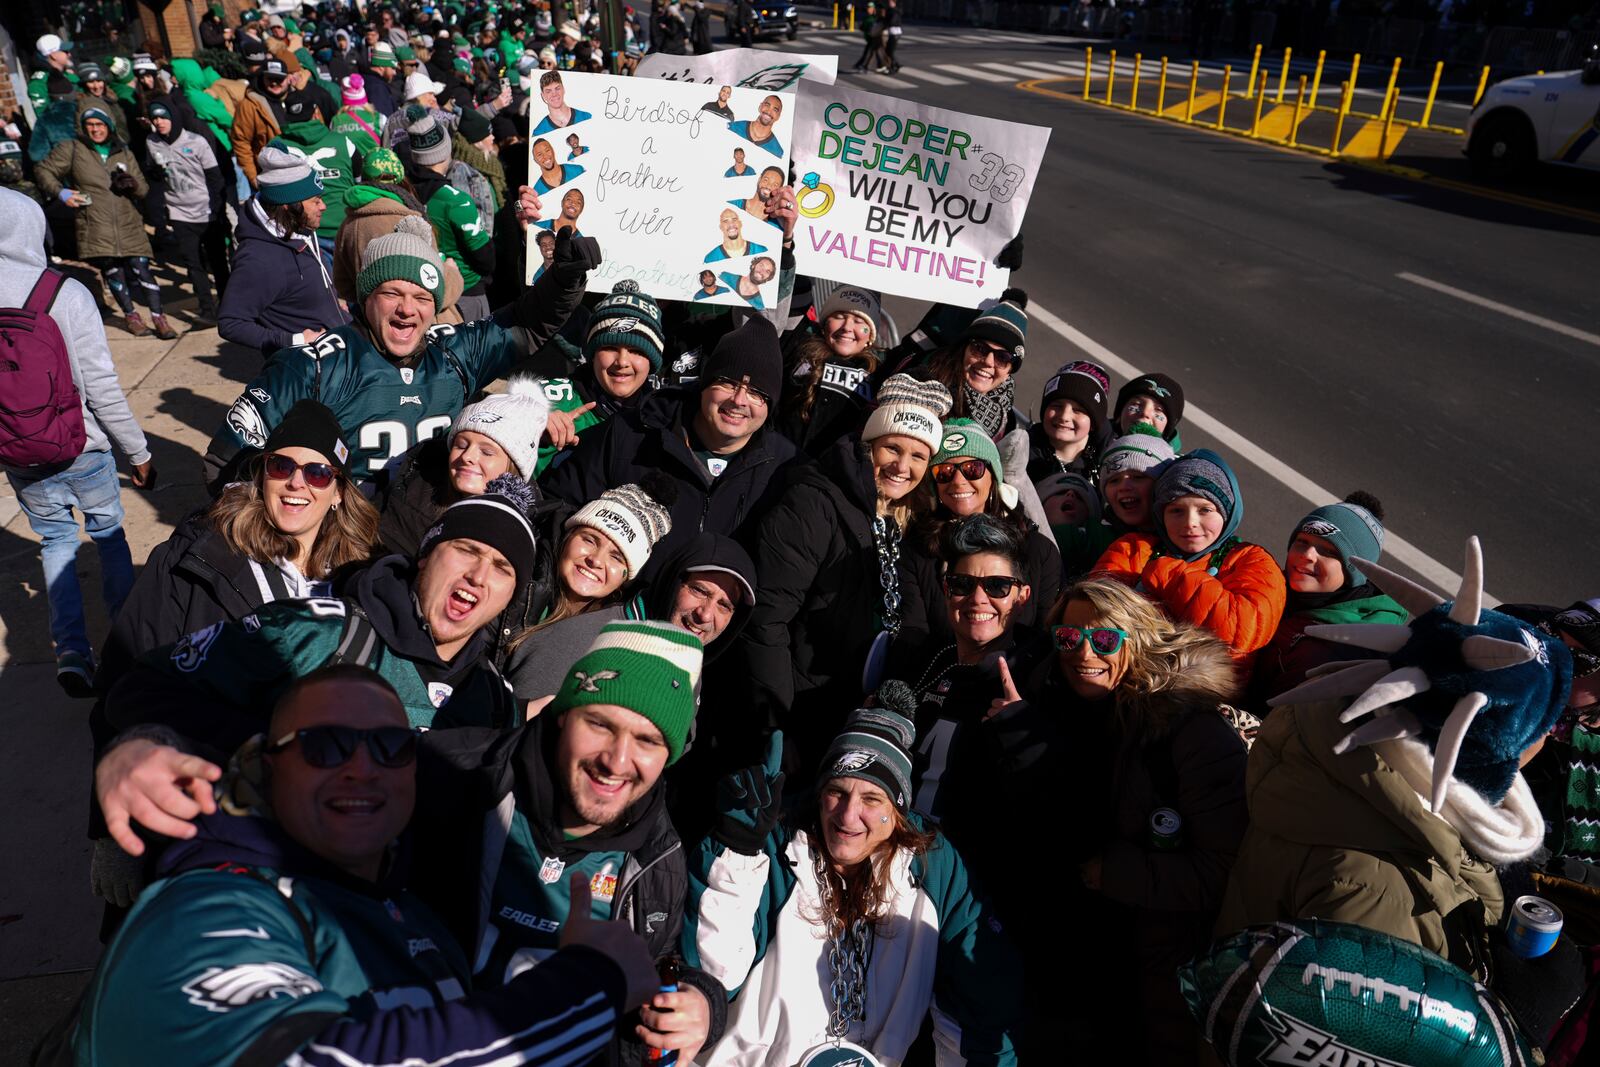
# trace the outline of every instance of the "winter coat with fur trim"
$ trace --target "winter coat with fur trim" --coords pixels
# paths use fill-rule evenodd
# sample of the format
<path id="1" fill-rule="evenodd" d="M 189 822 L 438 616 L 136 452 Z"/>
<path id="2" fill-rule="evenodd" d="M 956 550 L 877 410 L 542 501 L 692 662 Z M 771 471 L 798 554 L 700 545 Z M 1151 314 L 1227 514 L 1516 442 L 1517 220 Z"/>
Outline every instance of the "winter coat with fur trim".
<path id="1" fill-rule="evenodd" d="M 1248 669 L 1255 652 L 1271 641 L 1284 612 L 1287 590 L 1282 570 L 1266 550 L 1249 542 L 1238 542 L 1211 574 L 1208 569 L 1209 556 L 1191 562 L 1159 553 L 1160 542 L 1153 534 L 1127 534 L 1111 544 L 1093 569 L 1130 585 L 1160 605 L 1172 621 L 1193 623 L 1211 631 L 1228 645 L 1243 669 Z"/>

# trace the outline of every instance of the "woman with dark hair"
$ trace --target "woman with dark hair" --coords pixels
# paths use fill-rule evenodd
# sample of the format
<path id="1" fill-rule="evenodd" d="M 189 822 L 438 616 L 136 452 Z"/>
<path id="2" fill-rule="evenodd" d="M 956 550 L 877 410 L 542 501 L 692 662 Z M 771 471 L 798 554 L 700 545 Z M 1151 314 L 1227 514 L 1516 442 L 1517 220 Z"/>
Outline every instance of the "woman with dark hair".
<path id="1" fill-rule="evenodd" d="M 780 430 L 804 452 L 816 458 L 842 436 L 860 429 L 873 408 L 874 378 L 882 357 L 880 333 L 881 307 L 875 294 L 857 287 L 840 285 L 823 302 L 817 312 L 817 331 L 806 335 L 786 356 L 788 371 Z"/>
<path id="2" fill-rule="evenodd" d="M 1016 507 L 1016 490 L 1004 482 L 1004 471 L 997 448 L 980 426 L 968 418 L 947 419 L 940 449 L 932 459 L 928 492 L 935 499 L 932 507 L 911 530 L 901 560 L 904 631 L 910 641 L 925 639 L 937 647 L 953 639 L 944 607 L 941 579 L 941 538 L 947 526 L 975 515 L 985 515 L 1008 527 L 1018 546 L 1020 574 L 1034 591 L 1033 599 L 1017 606 L 1016 624 L 1031 626 L 1054 598 L 1060 584 L 1062 559 L 1056 543 Z"/>
<path id="3" fill-rule="evenodd" d="M 718 794 L 726 798 L 711 835 L 690 860 L 690 905 L 684 931 L 685 957 L 734 992 L 724 1038 L 702 1061 L 712 1067 L 786 1067 L 830 1048 L 863 1057 L 850 1062 L 900 1064 L 930 1014 L 939 1061 L 1010 1065 L 1019 1062 L 1012 1040 L 1022 995 L 1016 956 L 984 901 L 976 894 L 958 851 L 909 809 L 912 728 L 908 693 L 890 682 L 881 695 L 897 707 L 853 711 L 822 761 L 815 786 L 796 790 L 799 802 L 783 812 L 782 737 L 774 734 L 765 762 L 726 778 Z"/>

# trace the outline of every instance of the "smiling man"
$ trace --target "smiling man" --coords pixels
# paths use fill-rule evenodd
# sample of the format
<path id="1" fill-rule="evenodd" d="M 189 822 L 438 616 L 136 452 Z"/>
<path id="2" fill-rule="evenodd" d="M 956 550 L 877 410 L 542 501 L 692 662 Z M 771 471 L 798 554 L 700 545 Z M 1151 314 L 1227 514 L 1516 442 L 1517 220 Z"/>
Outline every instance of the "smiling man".
<path id="1" fill-rule="evenodd" d="M 781 98 L 776 95 L 768 95 L 760 102 L 757 119 L 729 122 L 729 130 L 775 156 L 782 157 L 784 150 L 775 133 L 775 126 L 781 117 L 783 107 Z"/>
<path id="2" fill-rule="evenodd" d="M 717 262 L 760 254 L 766 251 L 765 247 L 744 238 L 742 234 L 742 222 L 737 211 L 732 207 L 722 209 L 719 218 L 719 227 L 723 240 L 706 255 L 705 262 Z"/>

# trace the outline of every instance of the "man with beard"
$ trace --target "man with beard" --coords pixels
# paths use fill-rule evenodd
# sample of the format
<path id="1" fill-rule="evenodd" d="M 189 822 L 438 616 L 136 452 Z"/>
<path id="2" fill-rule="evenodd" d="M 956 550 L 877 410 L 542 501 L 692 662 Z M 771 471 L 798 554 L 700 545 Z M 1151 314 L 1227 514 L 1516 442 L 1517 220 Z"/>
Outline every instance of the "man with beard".
<path id="1" fill-rule="evenodd" d="M 776 276 L 776 265 L 770 257 L 761 256 L 751 261 L 748 272 L 745 276 L 738 276 L 726 271 L 721 276 L 722 280 L 739 295 L 748 301 L 755 310 L 765 310 L 765 304 L 762 297 L 761 288 Z"/>
<path id="2" fill-rule="evenodd" d="M 570 670 L 555 697 L 526 727 L 505 735 L 484 730 L 430 732 L 417 820 L 418 848 L 435 858 L 416 881 L 419 894 L 453 922 L 453 932 L 477 964 L 475 980 L 482 989 L 512 982 L 560 948 L 563 928 L 576 919 L 567 883 L 578 875 L 590 885 L 589 919 L 627 921 L 659 959 L 677 954 L 688 890 L 687 867 L 681 842 L 667 814 L 661 772 L 681 757 L 695 713 L 704 650 L 698 637 L 668 622 L 637 621 L 609 623 Z M 677 992 L 659 992 L 640 1012 L 638 1026 L 622 1028 L 607 1060 L 614 1063 L 640 1063 L 648 1049 L 675 1050 L 684 1064 L 719 1038 L 726 1013 L 726 993 L 705 973 L 686 967 L 679 970 Z M 462 871 L 478 872 L 477 880 L 459 877 Z"/>
<path id="3" fill-rule="evenodd" d="M 719 227 L 723 235 L 723 241 L 707 254 L 704 261 L 709 263 L 741 258 L 752 255 L 758 255 L 766 251 L 765 247 L 744 238 L 742 234 L 742 222 L 737 212 L 731 207 L 722 210 L 719 217 Z"/>
<path id="4" fill-rule="evenodd" d="M 299 399 L 315 395 L 330 408 L 355 444 L 349 468 L 353 477 L 366 480 L 421 439 L 446 431 L 469 397 L 509 371 L 511 365 L 547 344 L 571 314 L 583 292 L 587 272 L 601 262 L 598 243 L 571 233 L 559 233 L 553 263 L 514 303 L 479 321 L 457 326 L 434 325 L 444 286 L 444 267 L 425 219 L 402 218 L 394 233 L 372 240 L 363 252 L 352 324 L 335 328 L 309 345 L 281 350 L 239 396 L 207 450 L 207 470 L 218 488 L 232 479 L 245 449 L 261 447 L 278 420 Z M 537 213 L 537 197 L 523 186 L 519 209 L 525 214 Z"/>
<path id="5" fill-rule="evenodd" d="M 776 138 L 775 127 L 782 115 L 782 101 L 777 95 L 767 95 L 759 106 L 757 119 L 729 122 L 729 128 L 732 132 L 778 157 L 783 156 L 783 147 Z"/>
<path id="6" fill-rule="evenodd" d="M 702 105 L 702 111 L 711 113 L 729 121 L 734 120 L 734 114 L 729 104 L 733 88 L 729 85 L 723 85 L 719 90 L 716 100 Z"/>
<path id="7" fill-rule="evenodd" d="M 775 166 L 765 168 L 759 176 L 755 193 L 750 198 L 730 201 L 733 206 L 741 208 L 748 213 L 773 225 L 781 227 L 781 223 L 768 216 L 768 205 L 784 184 L 784 175 L 781 169 Z"/>
<path id="8" fill-rule="evenodd" d="M 584 168 L 575 164 L 559 164 L 553 147 L 548 140 L 541 138 L 534 141 L 531 147 L 532 159 L 541 172 L 534 184 L 535 191 L 541 195 L 574 179 L 584 173 Z"/>

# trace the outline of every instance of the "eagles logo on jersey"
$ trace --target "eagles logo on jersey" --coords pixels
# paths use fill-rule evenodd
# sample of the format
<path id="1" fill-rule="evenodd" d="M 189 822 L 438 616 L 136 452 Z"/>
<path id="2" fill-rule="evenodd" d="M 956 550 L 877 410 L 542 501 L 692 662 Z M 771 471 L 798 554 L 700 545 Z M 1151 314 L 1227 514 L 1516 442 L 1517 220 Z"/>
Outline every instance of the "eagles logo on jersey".
<path id="1" fill-rule="evenodd" d="M 172 662 L 179 671 L 190 673 L 198 669 L 204 662 L 211 646 L 221 632 L 224 624 L 217 622 L 185 636 L 174 646 L 171 656 Z"/>
<path id="2" fill-rule="evenodd" d="M 226 1012 L 262 1000 L 285 996 L 295 999 L 321 991 L 324 987 L 317 979 L 283 963 L 268 962 L 242 964 L 230 967 L 210 967 L 181 987 L 190 1003 L 216 1013 Z"/>
<path id="3" fill-rule="evenodd" d="M 232 406 L 227 416 L 227 425 L 239 434 L 249 447 L 260 448 L 264 447 L 267 435 L 265 425 L 259 410 L 250 398 L 241 396 Z M 254 393 L 260 390 L 250 390 Z"/>

